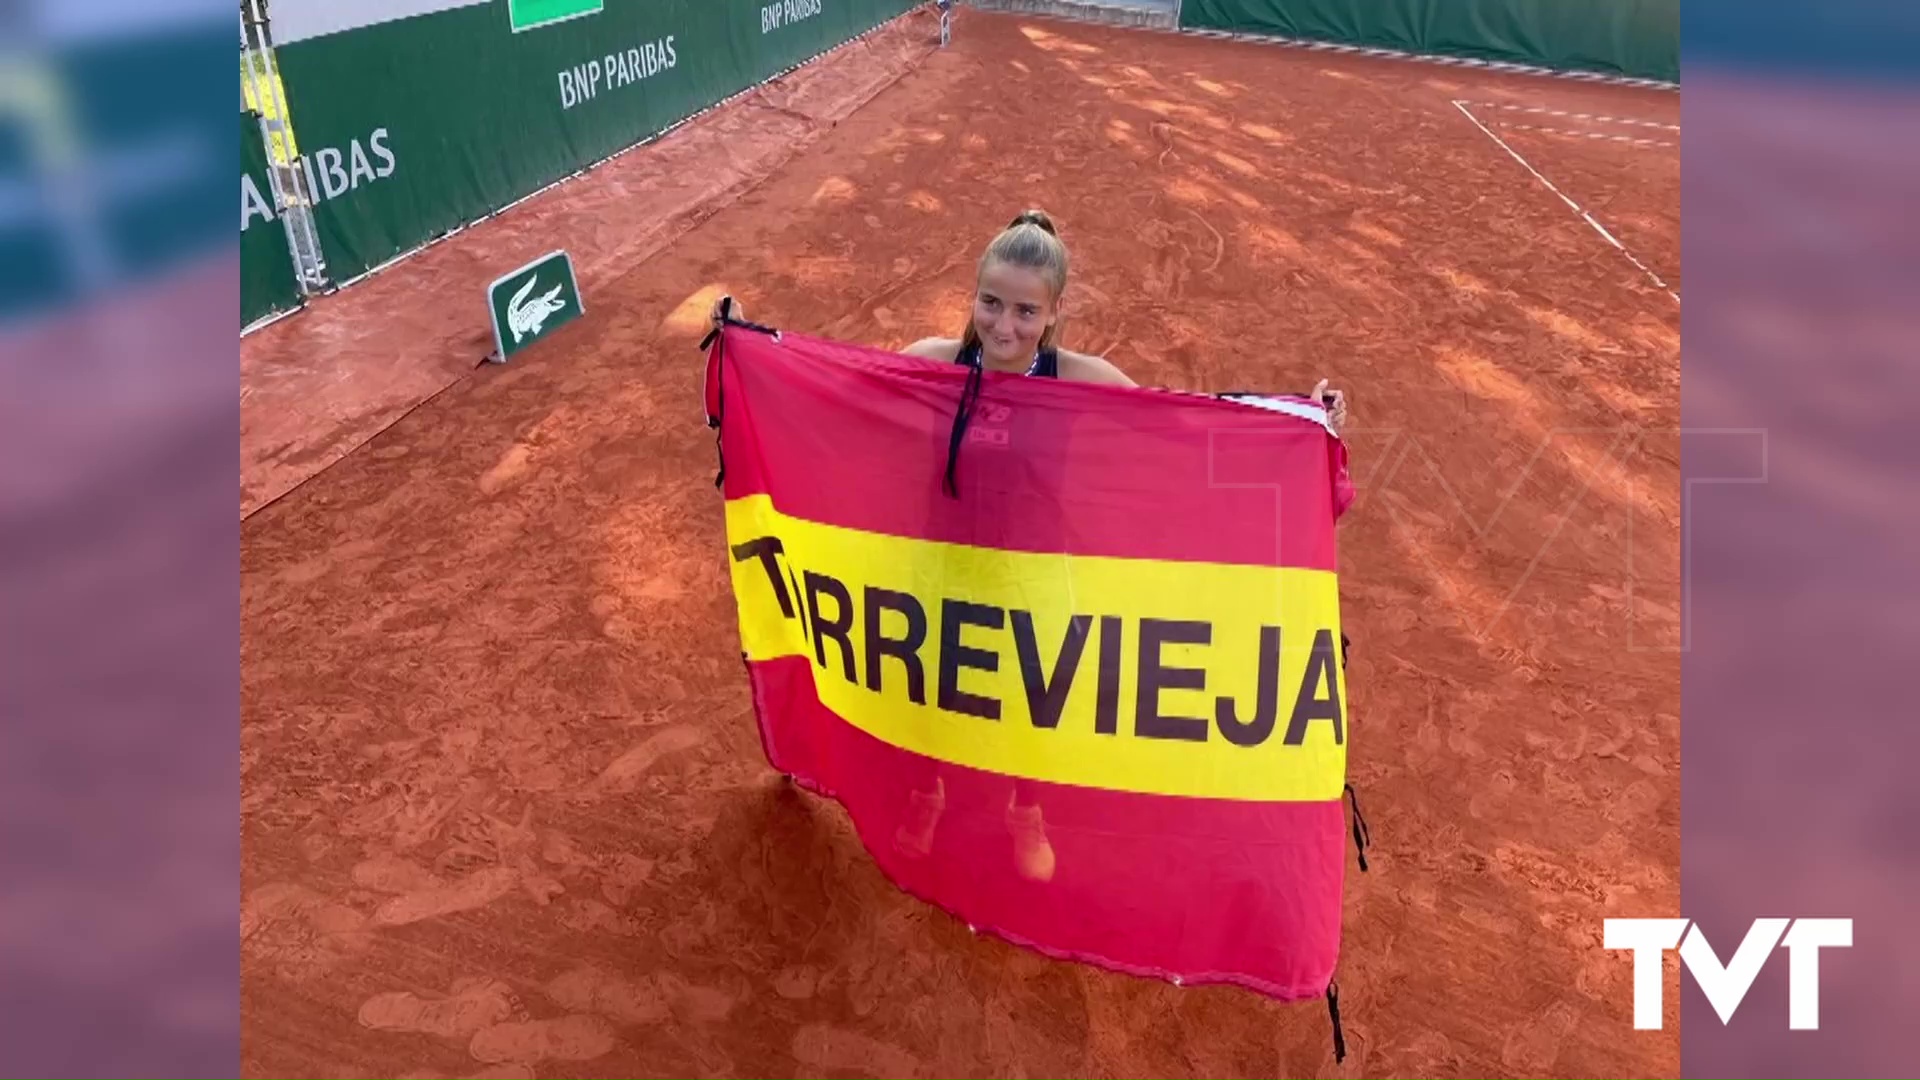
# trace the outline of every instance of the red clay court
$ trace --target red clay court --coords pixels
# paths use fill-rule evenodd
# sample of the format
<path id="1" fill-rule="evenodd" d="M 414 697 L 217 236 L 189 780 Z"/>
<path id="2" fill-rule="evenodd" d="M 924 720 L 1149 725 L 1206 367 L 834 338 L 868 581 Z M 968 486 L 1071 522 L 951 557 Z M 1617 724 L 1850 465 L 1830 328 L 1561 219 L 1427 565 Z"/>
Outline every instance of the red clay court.
<path id="1" fill-rule="evenodd" d="M 1679 1063 L 1673 978 L 1665 1032 L 1632 1032 L 1629 959 L 1600 949 L 1602 918 L 1677 911 L 1679 843 L 1679 94 L 1672 91 L 963 10 L 946 51 L 924 10 L 248 337 L 243 345 L 243 1059 L 247 1075 L 570 1077 L 648 1076 L 1674 1075 Z M 1358 502 L 1341 525 L 1343 623 L 1353 638 L 1351 775 L 1371 828 L 1370 873 L 1349 872 L 1339 984 L 1349 1056 L 1335 1065 L 1323 1003 L 1280 1005 L 1239 989 L 1178 987 L 1046 959 L 970 932 L 882 878 L 837 806 L 799 793 L 766 767 L 742 670 L 697 347 L 712 298 L 731 291 L 757 321 L 884 347 L 960 330 L 977 254 L 999 226 L 1030 205 L 1053 213 L 1075 258 L 1066 345 L 1104 353 L 1143 383 L 1193 390 L 1302 391 L 1323 375 L 1350 392 Z M 490 366 L 482 289 L 494 275 L 559 246 L 575 253 L 588 315 L 506 366 Z"/>

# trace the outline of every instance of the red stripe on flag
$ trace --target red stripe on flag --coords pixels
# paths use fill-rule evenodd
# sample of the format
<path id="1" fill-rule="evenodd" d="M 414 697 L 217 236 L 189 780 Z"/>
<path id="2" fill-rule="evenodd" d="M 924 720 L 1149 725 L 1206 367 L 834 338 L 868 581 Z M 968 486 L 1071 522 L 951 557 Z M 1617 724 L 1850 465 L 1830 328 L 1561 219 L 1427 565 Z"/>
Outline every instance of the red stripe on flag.
<path id="1" fill-rule="evenodd" d="M 1016 786 L 1011 778 L 941 763 L 881 742 L 838 717 L 818 701 L 805 657 L 749 664 L 765 749 L 773 766 L 844 804 L 874 860 L 900 887 L 977 928 L 1046 954 L 1137 975 L 1200 983 L 1232 983 L 1287 1001 L 1324 994 L 1337 962 L 1345 852 L 1342 803 L 1264 803 L 1142 795 L 1020 780 L 1020 802 L 1040 808 L 1055 858 L 1052 879 L 1040 883 L 1021 876 L 1006 808 Z M 944 786 L 944 805 L 926 855 L 909 855 L 895 840 L 919 823 L 913 792 L 933 790 L 936 775 Z"/>
<path id="2" fill-rule="evenodd" d="M 893 535 L 1014 550 L 1337 570 L 1333 522 L 1347 501 L 1344 447 L 1316 423 L 1210 397 L 988 374 L 958 455 L 958 500 L 943 491 L 950 433 L 966 379 L 966 369 L 793 334 L 771 335 L 729 327 L 708 368 L 707 414 L 720 418 L 727 498 L 772 492 L 782 513 L 816 522 Z"/>

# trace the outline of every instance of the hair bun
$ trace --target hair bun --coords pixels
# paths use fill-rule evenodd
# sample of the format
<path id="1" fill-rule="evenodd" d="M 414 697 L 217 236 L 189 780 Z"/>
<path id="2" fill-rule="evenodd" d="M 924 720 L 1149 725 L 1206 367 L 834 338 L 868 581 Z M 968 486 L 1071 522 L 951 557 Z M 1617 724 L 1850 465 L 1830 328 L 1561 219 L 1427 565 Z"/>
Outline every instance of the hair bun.
<path id="1" fill-rule="evenodd" d="M 1036 209 L 1031 209 L 1022 213 L 1015 218 L 1009 227 L 1017 227 L 1023 225 L 1034 225 L 1051 235 L 1057 236 L 1055 224 L 1051 218 L 1046 212 Z"/>

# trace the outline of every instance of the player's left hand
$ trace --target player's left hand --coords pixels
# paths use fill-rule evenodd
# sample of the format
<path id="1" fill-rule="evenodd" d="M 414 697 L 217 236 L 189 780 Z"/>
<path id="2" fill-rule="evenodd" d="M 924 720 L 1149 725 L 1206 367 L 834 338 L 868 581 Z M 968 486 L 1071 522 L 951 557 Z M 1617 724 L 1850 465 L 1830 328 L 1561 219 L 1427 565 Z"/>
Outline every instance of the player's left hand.
<path id="1" fill-rule="evenodd" d="M 1347 418 L 1347 402 L 1345 392 L 1338 390 L 1329 390 L 1329 380 L 1323 378 L 1315 386 L 1310 396 L 1312 400 L 1319 402 L 1326 407 L 1329 425 L 1337 435 L 1342 432 Z"/>

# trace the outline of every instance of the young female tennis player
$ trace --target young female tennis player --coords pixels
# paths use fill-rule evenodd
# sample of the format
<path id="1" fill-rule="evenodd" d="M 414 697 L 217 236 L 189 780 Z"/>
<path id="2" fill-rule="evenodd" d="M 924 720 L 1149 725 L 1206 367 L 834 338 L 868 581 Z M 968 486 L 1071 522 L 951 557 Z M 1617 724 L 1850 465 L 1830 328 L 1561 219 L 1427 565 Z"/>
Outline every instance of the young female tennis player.
<path id="1" fill-rule="evenodd" d="M 1029 210 L 1019 215 L 991 241 L 980 259 L 971 315 L 960 339 L 924 338 L 907 347 L 903 353 L 939 362 L 981 366 L 983 370 L 1111 385 L 1135 386 L 1134 380 L 1106 359 L 1059 348 L 1061 325 L 1060 304 L 1068 282 L 1070 259 L 1052 219 L 1042 210 Z M 1329 423 L 1338 433 L 1344 425 L 1347 408 L 1344 393 L 1330 390 L 1323 378 L 1308 397 L 1326 404 Z M 717 328 L 729 302 L 736 319 L 746 318 L 736 301 L 722 297 L 710 315 Z"/>

